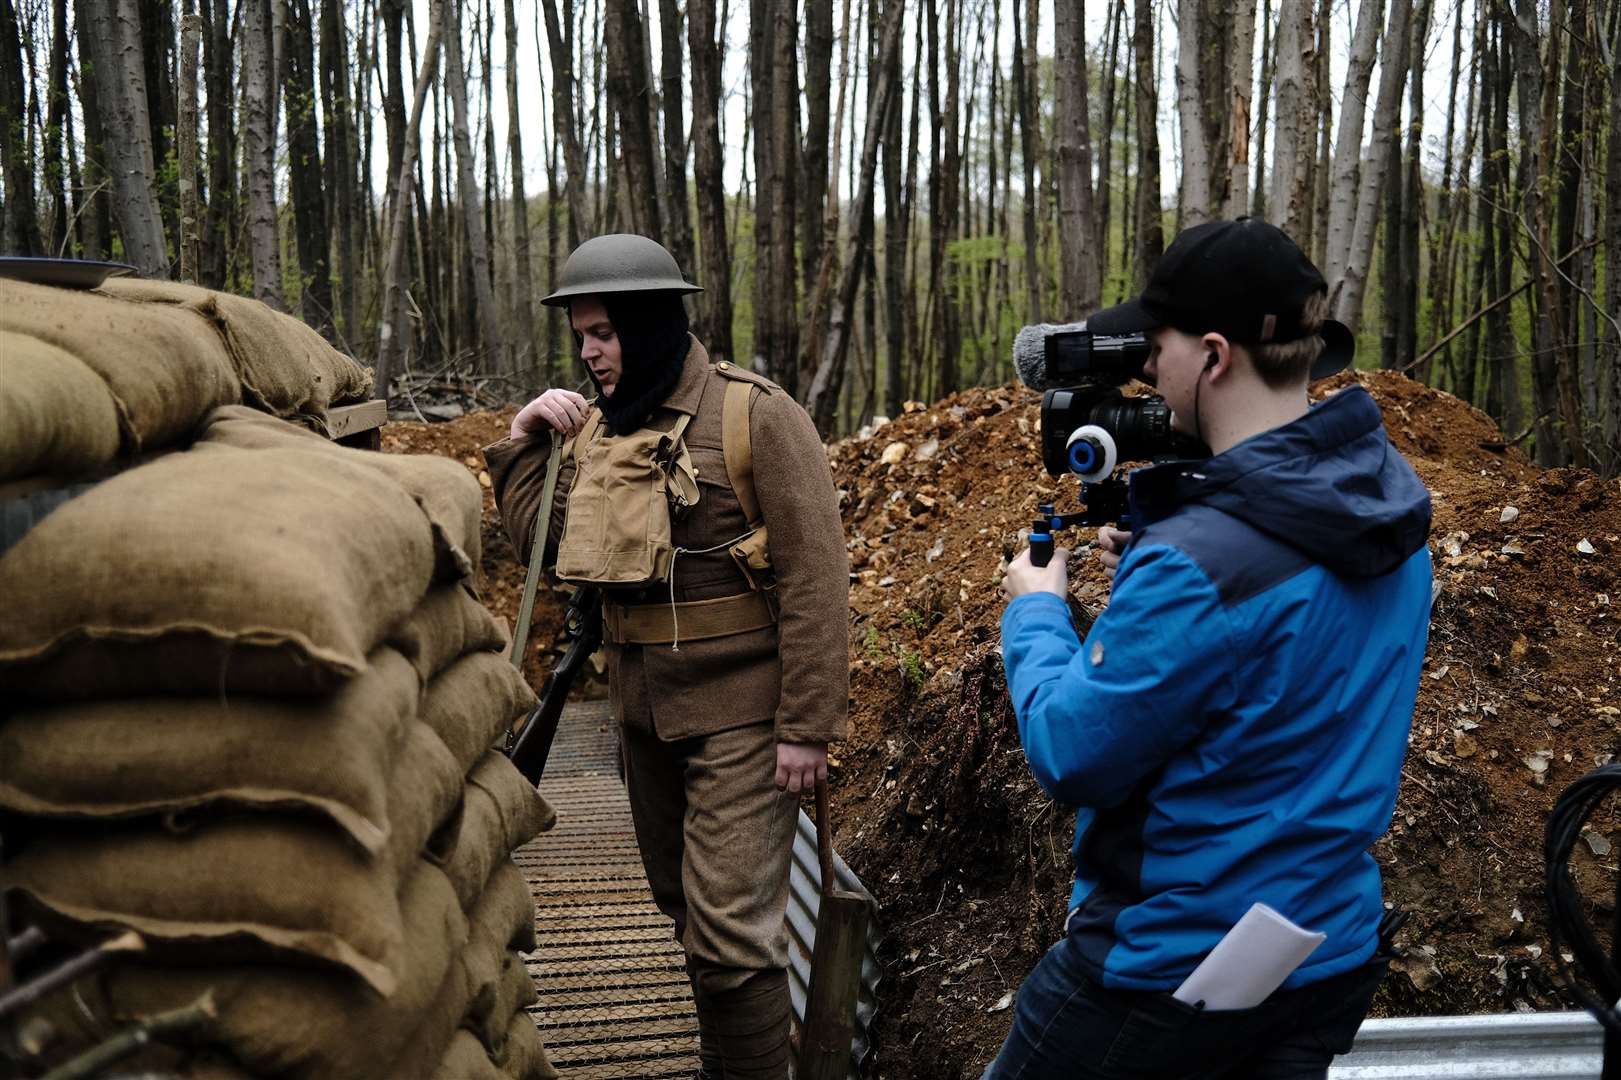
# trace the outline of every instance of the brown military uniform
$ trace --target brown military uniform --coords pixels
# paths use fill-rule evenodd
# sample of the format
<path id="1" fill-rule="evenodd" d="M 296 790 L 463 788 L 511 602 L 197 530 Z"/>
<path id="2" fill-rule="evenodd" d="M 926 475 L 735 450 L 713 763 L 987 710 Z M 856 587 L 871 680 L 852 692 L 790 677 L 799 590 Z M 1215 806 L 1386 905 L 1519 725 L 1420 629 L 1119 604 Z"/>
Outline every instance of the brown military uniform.
<path id="1" fill-rule="evenodd" d="M 606 645 L 612 703 L 623 728 L 628 784 L 641 853 L 656 901 L 673 920 L 687 953 L 702 1016 L 705 995 L 737 990 L 757 972 L 782 972 L 788 959 L 784 915 L 798 800 L 774 788 L 776 742 L 828 742 L 846 735 L 848 692 L 848 557 L 825 450 L 807 413 L 782 388 L 752 373 L 713 363 L 694 338 L 680 381 L 647 425 L 667 431 L 682 412 L 692 416 L 684 438 L 698 472 L 701 500 L 684 519 L 671 523 L 674 544 L 695 554 L 678 554 L 672 572 L 675 602 L 707 600 L 744 593 L 750 586 L 723 546 L 749 531 L 748 520 L 728 480 L 722 441 L 722 406 L 728 383 L 740 378 L 755 384 L 748 415 L 756 497 L 768 531 L 780 616 L 775 626 L 678 645 Z M 527 557 L 541 498 L 549 439 L 499 441 L 483 451 L 507 528 L 517 551 Z M 576 467 L 571 453 L 561 466 L 546 558 L 552 564 Z M 670 604 L 672 586 L 662 583 L 615 599 L 630 604 Z"/>

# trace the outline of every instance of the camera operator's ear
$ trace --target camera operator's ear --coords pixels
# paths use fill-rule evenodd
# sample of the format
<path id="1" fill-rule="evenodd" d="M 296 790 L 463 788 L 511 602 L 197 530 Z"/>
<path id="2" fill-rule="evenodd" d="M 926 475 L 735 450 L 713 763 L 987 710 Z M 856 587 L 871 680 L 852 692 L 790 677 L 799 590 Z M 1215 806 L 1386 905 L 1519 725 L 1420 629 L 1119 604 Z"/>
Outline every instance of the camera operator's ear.
<path id="1" fill-rule="evenodd" d="M 1219 355 L 1213 350 L 1208 353 L 1208 358 L 1204 370 L 1208 371 L 1215 367 L 1219 361 Z"/>

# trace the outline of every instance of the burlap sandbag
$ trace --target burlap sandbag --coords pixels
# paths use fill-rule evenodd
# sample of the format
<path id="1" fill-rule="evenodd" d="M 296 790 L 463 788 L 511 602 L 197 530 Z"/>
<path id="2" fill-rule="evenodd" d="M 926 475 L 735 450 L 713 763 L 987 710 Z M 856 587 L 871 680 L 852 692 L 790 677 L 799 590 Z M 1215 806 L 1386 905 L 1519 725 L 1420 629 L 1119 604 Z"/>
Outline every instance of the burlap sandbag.
<path id="1" fill-rule="evenodd" d="M 445 869 L 466 909 L 471 909 L 497 863 L 507 860 L 511 852 L 555 825 L 556 813 L 503 754 L 491 751 L 485 755 L 467 778 L 460 832 Z"/>
<path id="2" fill-rule="evenodd" d="M 431 1006 L 426 1011 L 406 1042 L 398 1048 L 388 1069 L 378 1075 L 377 1080 L 428 1080 L 436 1075 L 437 1068 L 459 1027 L 459 1019 L 465 1012 L 470 993 L 463 964 L 452 963 Z M 379 1048 L 385 1055 L 390 1048 Z"/>
<path id="3" fill-rule="evenodd" d="M 535 948 L 534 903 L 526 881 L 511 859 L 503 859 L 492 873 L 470 914 L 469 942 L 459 958 L 467 968 L 474 993 L 463 1023 L 494 1052 L 505 1038 L 507 1020 L 517 1008 L 533 1004 L 535 997 L 533 982 L 519 953 Z"/>
<path id="4" fill-rule="evenodd" d="M 132 303 L 85 291 L 50 287 L 0 279 L 0 331 L 11 331 L 56 346 L 78 358 L 103 379 L 118 408 L 125 453 L 162 449 L 183 442 L 214 407 L 241 401 L 240 380 L 222 342 L 206 321 L 192 312 L 173 306 Z"/>
<path id="5" fill-rule="evenodd" d="M 518 1080 L 556 1080 L 560 1075 L 549 1059 L 541 1034 L 534 1019 L 525 1011 L 519 1011 L 513 1017 L 509 1025 L 500 1074 Z"/>
<path id="6" fill-rule="evenodd" d="M 509 641 L 505 622 L 494 615 L 476 599 L 467 580 L 434 588 L 416 610 L 388 634 L 387 641 L 413 664 L 425 685 L 458 659 L 470 653 L 489 652 L 504 653 Z"/>
<path id="7" fill-rule="evenodd" d="M 0 720 L 0 807 L 40 817 L 107 817 L 166 811 L 241 808 L 306 809 L 328 816 L 369 852 L 381 851 L 389 834 L 387 790 L 391 768 L 417 709 L 420 693 L 416 668 L 393 648 L 374 649 L 364 672 L 328 698 L 149 697 L 69 704 L 22 710 Z"/>
<path id="8" fill-rule="evenodd" d="M 179 834 L 147 821 L 100 823 L 93 827 L 44 826 L 13 860 L 0 867 L 0 888 L 13 888 L 22 909 L 69 940 L 85 939 L 95 927 L 127 927 L 146 935 L 150 956 L 190 962 L 305 960 L 335 964 L 358 975 L 384 996 L 395 992 L 406 953 L 397 894 L 403 877 L 460 796 L 459 767 L 432 733 L 416 724 L 389 783 L 391 835 L 383 856 L 366 857 L 330 825 L 280 815 L 247 814 L 207 821 Z"/>
<path id="9" fill-rule="evenodd" d="M 439 734 L 464 769 L 470 769 L 483 753 L 503 740 L 507 731 L 524 719 L 537 702 L 533 692 L 518 672 L 500 653 L 483 652 L 466 654 L 454 662 L 428 684 L 419 711 L 420 719 Z"/>
<path id="10" fill-rule="evenodd" d="M 121 450 L 120 410 L 104 380 L 81 360 L 53 344 L 19 333 L 0 330 L 0 481 L 33 476 L 72 478 L 91 473 L 114 462 Z"/>
<path id="11" fill-rule="evenodd" d="M 368 398 L 372 387 L 371 371 L 341 353 L 302 320 L 276 311 L 258 300 L 173 282 L 126 278 L 109 280 L 98 291 L 121 301 L 181 307 L 206 320 L 226 348 L 241 383 L 244 401 L 278 416 L 310 418 L 322 423 L 329 405 Z"/>
<path id="12" fill-rule="evenodd" d="M 309 968 L 274 964 L 183 967 L 124 962 L 74 984 L 71 1009 L 44 1007 L 40 1010 L 76 1045 L 100 1040 L 99 1032 L 143 1016 L 183 1006 L 212 988 L 219 1017 L 205 1029 L 176 1043 L 196 1044 L 198 1057 L 230 1056 L 257 1074 L 300 1080 L 387 1080 L 430 1074 L 436 1057 L 414 1064 L 414 1071 L 395 1071 L 392 1060 L 422 1024 L 446 1027 L 437 1014 L 464 999 L 463 974 L 455 957 L 467 939 L 467 924 L 447 879 L 435 868 L 419 862 L 399 896 L 408 947 L 395 991 L 387 999 L 353 977 Z M 146 1069 L 186 1069 L 190 1053 L 176 1046 L 136 1059 Z"/>
<path id="13" fill-rule="evenodd" d="M 495 972 L 480 985 L 480 977 L 470 973 L 470 979 L 478 988 L 462 1026 L 474 1034 L 496 1061 L 505 1059 L 509 1020 L 538 1001 L 538 995 L 533 978 L 521 956 L 511 951 L 504 953 Z"/>
<path id="14" fill-rule="evenodd" d="M 245 451 L 215 446 L 210 453 L 175 453 L 113 477 L 58 508 L 0 558 L 0 592 L 8 607 L 0 626 L 0 691 L 47 699 L 86 699 L 139 693 L 304 695 L 326 693 L 363 670 L 366 654 L 426 596 L 437 561 L 433 527 L 411 495 L 370 468 L 339 456 L 292 450 Z"/>
<path id="15" fill-rule="evenodd" d="M 434 1076 L 434 1080 L 556 1080 L 560 1075 L 549 1060 L 541 1035 L 533 1019 L 525 1012 L 519 1011 L 507 1022 L 502 1053 L 495 1060 L 478 1039 L 466 1031 L 458 1032 L 446 1050 L 444 1058 Z"/>
<path id="16" fill-rule="evenodd" d="M 461 463 L 435 455 L 396 455 L 344 447 L 313 432 L 243 406 L 223 407 L 210 415 L 197 447 L 224 446 L 247 450 L 300 449 L 327 454 L 374 468 L 410 492 L 433 524 L 445 558 L 437 573 L 444 579 L 471 575 L 481 557 L 481 521 L 483 498 L 479 484 Z"/>

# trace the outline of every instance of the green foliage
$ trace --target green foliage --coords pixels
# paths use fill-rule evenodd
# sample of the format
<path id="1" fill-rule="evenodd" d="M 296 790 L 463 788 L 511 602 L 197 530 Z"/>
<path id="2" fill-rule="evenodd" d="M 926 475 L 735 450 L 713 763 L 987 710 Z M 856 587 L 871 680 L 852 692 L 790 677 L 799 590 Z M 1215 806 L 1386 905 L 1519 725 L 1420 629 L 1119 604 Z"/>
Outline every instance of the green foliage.
<path id="1" fill-rule="evenodd" d="M 881 635 L 875 625 L 869 624 L 863 636 L 862 646 L 863 650 L 868 657 L 875 660 L 880 659 L 883 655 Z"/>
<path id="2" fill-rule="evenodd" d="M 922 688 L 926 680 L 926 673 L 923 666 L 921 654 L 908 649 L 899 649 L 899 653 L 901 670 L 907 681 L 915 691 Z"/>

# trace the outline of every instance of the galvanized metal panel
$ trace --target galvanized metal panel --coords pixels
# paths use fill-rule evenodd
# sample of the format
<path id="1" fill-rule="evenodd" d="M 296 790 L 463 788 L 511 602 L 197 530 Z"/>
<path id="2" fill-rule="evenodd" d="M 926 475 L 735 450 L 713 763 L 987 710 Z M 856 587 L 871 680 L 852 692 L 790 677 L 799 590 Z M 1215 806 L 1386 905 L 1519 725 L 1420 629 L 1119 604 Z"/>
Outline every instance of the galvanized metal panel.
<path id="1" fill-rule="evenodd" d="M 1603 1030 L 1594 1018 L 1585 1012 L 1570 1012 L 1366 1020 L 1360 1029 L 1351 1053 L 1337 1059 L 1329 1072 L 1330 1080 L 1440 1080 L 1444 1078 L 1487 1078 L 1495 1080 L 1589 1080 L 1601 1075 Z"/>
<path id="2" fill-rule="evenodd" d="M 790 937 L 789 989 L 796 1024 L 803 1024 L 820 898 L 821 872 L 815 823 L 801 810 L 793 850 L 787 920 Z M 834 876 L 840 888 L 866 896 L 873 912 L 868 928 L 856 1014 L 856 1032 L 853 1041 L 849 1080 L 859 1080 L 859 1067 L 870 1051 L 869 1031 L 877 1006 L 877 989 L 883 975 L 876 954 L 881 940 L 877 926 L 877 906 L 870 893 L 839 856 L 834 853 Z"/>

